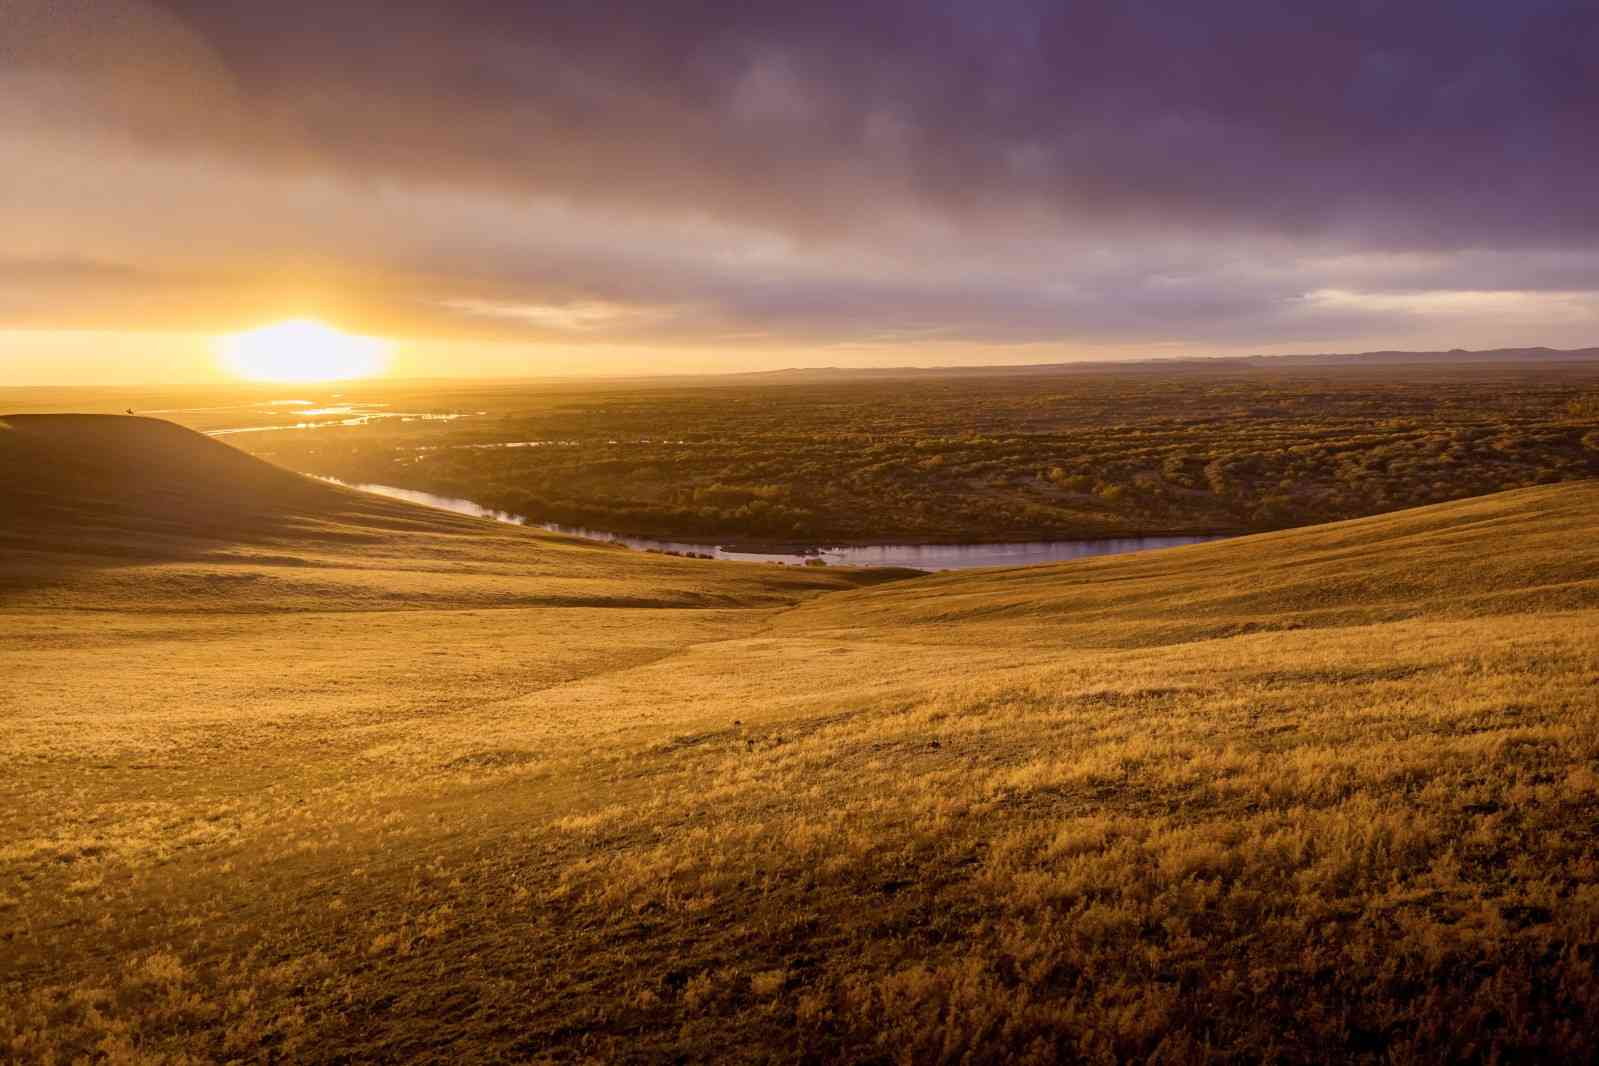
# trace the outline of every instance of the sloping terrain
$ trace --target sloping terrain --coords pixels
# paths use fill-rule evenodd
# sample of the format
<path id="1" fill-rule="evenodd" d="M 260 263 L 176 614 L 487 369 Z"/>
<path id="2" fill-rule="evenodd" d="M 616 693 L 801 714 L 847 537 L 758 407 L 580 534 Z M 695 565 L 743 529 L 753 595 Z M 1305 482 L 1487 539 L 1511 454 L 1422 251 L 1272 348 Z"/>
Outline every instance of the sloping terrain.
<path id="1" fill-rule="evenodd" d="M 8 526 L 0 625 L 0 1056 L 28 1062 L 393 1061 L 1441 1061 L 1592 1059 L 1599 1006 L 1599 485 L 1550 486 L 1317 528 L 1044 568 L 937 576 L 851 590 L 878 578 L 660 558 L 600 549 L 279 478 L 270 468 L 197 539 L 183 522 L 198 494 L 231 492 L 235 459 L 216 451 L 155 477 L 82 545 L 71 539 L 81 508 Z M 81 449 L 67 432 L 35 464 Z"/>
<path id="2" fill-rule="evenodd" d="M 654 556 L 413 506 L 303 477 L 175 424 L 151 418 L 92 415 L 13 415 L 0 420 L 0 605 L 139 610 L 344 610 L 368 608 L 535 605 L 744 606 L 788 604 L 805 595 L 903 575 L 884 572 L 825 574 L 760 566 L 706 567 L 699 561 Z"/>
<path id="3" fill-rule="evenodd" d="M 1599 608 L 1599 482 L 1525 489 L 1367 518 L 1137 555 L 1091 559 L 1071 564 L 1069 581 L 1056 566 L 933 575 L 914 584 L 829 598 L 790 620 L 806 628 L 839 632 L 896 630 L 908 639 L 1106 647 L 1157 644 L 1258 631 L 1376 623 L 1414 617 L 1462 617 Z"/>

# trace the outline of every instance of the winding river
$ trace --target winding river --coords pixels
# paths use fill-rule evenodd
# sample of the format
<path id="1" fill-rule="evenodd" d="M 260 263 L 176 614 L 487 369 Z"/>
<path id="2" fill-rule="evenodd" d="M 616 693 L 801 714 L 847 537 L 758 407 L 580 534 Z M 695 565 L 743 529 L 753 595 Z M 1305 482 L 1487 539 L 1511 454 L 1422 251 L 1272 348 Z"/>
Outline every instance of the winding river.
<path id="1" fill-rule="evenodd" d="M 999 566 L 1012 567 L 1187 545 L 1221 539 L 1215 536 L 1169 536 L 1082 540 L 948 544 L 884 544 L 822 549 L 818 554 L 730 551 L 714 543 L 651 539 L 565 525 L 539 522 L 467 500 L 381 484 L 355 484 L 324 476 L 328 482 L 429 507 L 585 539 L 624 545 L 635 549 L 698 555 L 722 559 L 799 565 L 818 557 L 829 565 L 903 567 L 935 571 Z"/>

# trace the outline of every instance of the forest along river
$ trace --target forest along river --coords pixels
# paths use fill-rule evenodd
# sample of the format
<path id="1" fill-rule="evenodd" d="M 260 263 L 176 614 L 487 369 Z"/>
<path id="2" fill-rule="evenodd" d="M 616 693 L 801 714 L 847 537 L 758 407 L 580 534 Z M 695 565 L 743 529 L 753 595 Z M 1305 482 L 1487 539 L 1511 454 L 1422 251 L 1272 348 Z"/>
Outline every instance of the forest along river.
<path id="1" fill-rule="evenodd" d="M 928 570 L 946 570 L 998 566 L 1020 566 L 1202 543 L 1223 538 L 1215 536 L 1175 536 L 1006 543 L 931 544 L 887 544 L 822 549 L 814 554 L 731 551 L 712 543 L 660 540 L 537 521 L 522 516 L 486 507 L 472 501 L 380 484 L 354 484 L 323 476 L 324 481 L 425 506 L 591 540 L 624 545 L 635 549 L 707 556 L 720 559 L 799 565 L 818 557 L 828 565 L 906 567 Z"/>

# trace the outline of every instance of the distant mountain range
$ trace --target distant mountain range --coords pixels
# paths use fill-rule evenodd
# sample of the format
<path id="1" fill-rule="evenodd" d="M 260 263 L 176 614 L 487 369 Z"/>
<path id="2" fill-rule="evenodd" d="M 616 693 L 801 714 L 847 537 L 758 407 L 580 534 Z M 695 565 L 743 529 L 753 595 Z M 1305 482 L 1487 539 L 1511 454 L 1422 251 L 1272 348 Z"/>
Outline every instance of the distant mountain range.
<path id="1" fill-rule="evenodd" d="M 797 382 L 925 376 L 962 377 L 997 376 L 1032 376 L 1137 370 L 1216 369 L 1268 369 L 1276 367 L 1418 364 L 1536 364 L 1599 362 L 1599 347 L 1563 350 L 1540 346 L 1486 350 L 1408 351 L 1392 350 L 1346 353 L 1154 358 L 1119 361 L 1101 360 L 1057 363 L 939 367 L 904 366 L 879 368 L 801 367 L 727 375 L 746 381 Z"/>

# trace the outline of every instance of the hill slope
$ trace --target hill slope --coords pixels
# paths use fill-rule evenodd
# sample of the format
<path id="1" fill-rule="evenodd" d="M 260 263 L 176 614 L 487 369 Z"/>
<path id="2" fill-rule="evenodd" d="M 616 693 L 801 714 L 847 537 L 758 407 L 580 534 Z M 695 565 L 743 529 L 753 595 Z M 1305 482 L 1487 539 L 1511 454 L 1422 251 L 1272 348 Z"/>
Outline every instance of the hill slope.
<path id="1" fill-rule="evenodd" d="M 35 589 L 0 616 L 0 1056 L 25 1061 L 560 1061 L 1418 1061 L 1594 1058 L 1599 997 L 1599 612 L 1593 592 L 1599 489 L 1553 486 L 1315 529 L 1048 568 L 944 576 L 816 597 L 783 610 L 684 609 L 696 574 L 703 594 L 797 602 L 795 588 L 757 593 L 748 569 L 590 550 L 479 523 L 403 534 L 360 519 L 371 544 L 349 549 L 286 531 L 270 550 L 303 564 L 181 559 L 70 573 L 53 601 Z M 206 567 L 257 574 L 255 591 L 189 599 L 163 582 Z M 512 600 L 481 599 L 513 572 L 512 558 L 547 569 Z M 608 584 L 555 572 L 617 561 Z M 584 593 L 556 606 L 532 590 L 563 581 Z M 307 610 L 340 587 L 359 610 Z M 434 563 L 403 563 L 405 546 L 442 553 Z M 395 582 L 439 582 L 389 599 Z"/>
<path id="2" fill-rule="evenodd" d="M 885 572 L 818 573 L 751 565 L 712 567 L 460 516 L 350 490 L 290 472 L 181 426 L 153 418 L 95 415 L 11 415 L 0 420 L 0 604 L 175 610 L 320 610 L 426 604 L 435 606 L 630 603 L 637 606 L 773 606 L 814 593 L 905 575 Z"/>
<path id="3" fill-rule="evenodd" d="M 827 598 L 784 623 L 835 632 L 896 630 L 904 639 L 1060 644 L 1099 647 L 1169 643 L 1254 631 L 1372 623 L 1420 616 L 1453 617 L 1599 608 L 1599 481 L 1513 491 L 1361 519 L 1136 555 L 1085 560 L 1067 565 L 934 575 L 912 584 Z"/>

